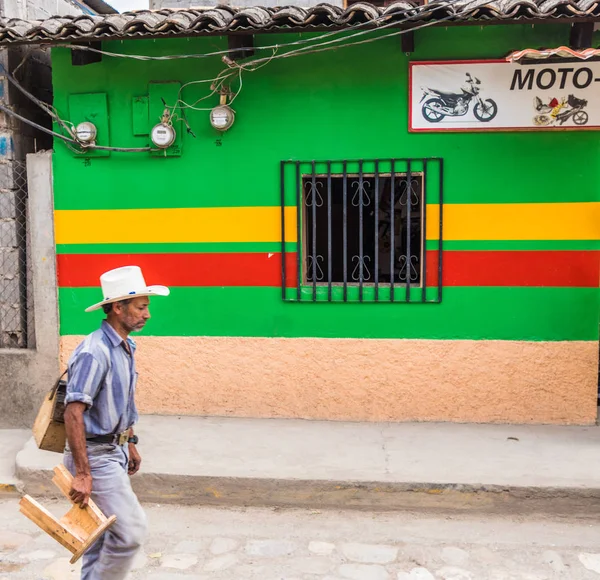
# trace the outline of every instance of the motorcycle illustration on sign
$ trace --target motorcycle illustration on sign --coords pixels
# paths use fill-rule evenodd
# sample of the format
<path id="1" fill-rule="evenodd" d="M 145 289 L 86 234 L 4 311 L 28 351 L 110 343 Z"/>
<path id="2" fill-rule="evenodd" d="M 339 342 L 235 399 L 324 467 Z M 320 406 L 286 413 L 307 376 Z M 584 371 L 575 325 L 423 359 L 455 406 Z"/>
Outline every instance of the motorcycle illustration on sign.
<path id="1" fill-rule="evenodd" d="M 481 81 L 477 78 L 473 78 L 470 73 L 466 73 L 466 83 L 461 88 L 459 93 L 447 92 L 430 88 L 421 88 L 424 92 L 420 102 L 427 98 L 422 107 L 422 115 L 429 123 L 438 123 L 446 117 L 458 117 L 466 115 L 472 101 L 474 101 L 473 114 L 477 120 L 484 123 L 493 120 L 499 111 L 496 103 L 493 99 L 483 99 L 479 96 Z"/>
<path id="2" fill-rule="evenodd" d="M 539 97 L 535 97 L 534 102 L 534 108 L 538 113 L 533 120 L 534 124 L 538 126 L 562 125 L 572 118 L 573 123 L 580 126 L 587 124 L 589 118 L 588 114 L 584 109 L 589 104 L 587 100 L 578 98 L 571 94 L 566 99 L 562 98 L 560 101 L 553 97 L 548 103 L 544 103 Z"/>

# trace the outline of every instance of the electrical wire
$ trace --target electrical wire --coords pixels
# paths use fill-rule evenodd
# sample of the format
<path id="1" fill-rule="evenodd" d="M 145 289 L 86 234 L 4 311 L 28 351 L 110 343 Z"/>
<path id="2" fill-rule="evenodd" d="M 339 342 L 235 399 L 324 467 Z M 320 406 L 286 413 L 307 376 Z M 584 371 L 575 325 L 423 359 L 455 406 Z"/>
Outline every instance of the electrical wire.
<path id="1" fill-rule="evenodd" d="M 224 83 L 230 75 L 222 76 L 224 71 L 221 71 L 218 76 L 210 80 L 194 81 L 186 83 L 180 87 L 176 101 L 172 108 L 172 115 L 177 108 L 187 108 L 198 111 L 205 111 L 213 109 L 211 108 L 201 108 L 195 107 L 198 103 L 209 98 L 218 93 Z M 189 86 L 200 83 L 204 83 L 206 82 L 211 82 L 211 92 L 207 95 L 198 99 L 191 105 L 182 100 L 181 97 L 183 89 Z M 180 103 L 185 106 L 181 107 Z"/>
<path id="2" fill-rule="evenodd" d="M 17 113 L 11 109 L 1 104 L 0 105 L 0 111 L 13 117 L 47 134 L 60 139 L 68 143 L 82 146 L 78 141 L 51 130 Z M 90 145 L 84 149 L 87 150 L 104 150 L 124 152 L 137 152 L 150 151 L 151 147 L 139 148 L 131 148 L 109 147 L 104 146 Z M 80 153 L 85 153 L 85 150 Z"/>
<path id="3" fill-rule="evenodd" d="M 75 133 L 75 128 L 73 124 L 67 121 L 63 121 L 55 108 L 51 105 L 42 101 L 22 86 L 16 79 L 14 74 L 25 62 L 28 56 L 27 54 L 12 74 L 8 72 L 2 63 L 0 63 L 0 69 L 12 85 L 39 107 L 47 114 L 64 130 L 71 139 L 74 139 Z M 79 153 L 79 151 L 71 146 L 68 141 L 64 141 L 73 152 Z"/>
<path id="4" fill-rule="evenodd" d="M 16 79 L 13 75 L 8 72 L 2 63 L 0 63 L 0 73 L 7 77 L 8 81 L 23 94 L 41 108 L 48 114 L 54 118 L 56 113 L 53 111 L 53 107 L 42 101 L 36 97 L 31 93 L 24 88 Z M 24 60 L 20 63 L 23 64 Z"/>
<path id="5" fill-rule="evenodd" d="M 239 96 L 243 86 L 242 73 L 256 71 L 278 58 L 287 58 L 338 49 L 369 43 L 429 27 L 449 20 L 454 17 L 450 15 L 445 18 L 415 26 L 408 29 L 404 29 L 358 41 L 347 42 L 354 38 L 395 26 L 395 22 L 386 24 L 376 29 L 371 29 L 343 35 L 343 37 L 315 44 L 312 38 L 314 44 L 276 55 L 276 48 L 271 56 L 248 61 L 240 64 L 224 56 L 228 68 L 223 70 L 216 78 L 211 93 L 195 101 L 193 105 L 189 105 L 180 98 L 183 88 L 194 84 L 207 82 L 207 80 L 193 81 L 182 86 L 179 91 L 177 100 L 170 113 L 171 120 L 177 119 L 176 109 L 189 109 L 197 111 L 211 111 L 211 107 L 207 108 L 195 107 L 196 104 L 211 97 L 220 91 L 227 80 L 233 75 L 228 72 L 232 70 L 239 70 L 239 78 L 240 86 L 238 90 L 230 99 L 229 105 Z M 345 44 L 335 45 L 341 42 Z"/>
<path id="6" fill-rule="evenodd" d="M 87 150 L 114 151 L 115 152 L 148 152 L 152 150 L 152 148 L 148 146 L 146 147 L 133 148 L 125 147 L 101 146 L 97 145 L 91 145 L 84 148 Z M 81 146 L 79 142 L 77 143 Z"/>
<path id="7" fill-rule="evenodd" d="M 288 58 L 304 54 L 311 54 L 333 49 L 343 48 L 377 41 L 383 39 L 408 33 L 432 26 L 451 20 L 455 16 L 449 15 L 443 18 L 421 24 L 410 28 L 398 30 L 384 35 L 378 35 L 373 38 L 356 42 L 347 42 L 339 46 L 327 46 L 327 48 L 318 48 L 340 42 L 344 42 L 360 36 L 389 28 L 398 24 L 394 22 L 383 25 L 377 29 L 372 29 L 361 31 L 346 35 L 344 37 L 293 50 L 268 58 L 266 57 L 253 60 L 243 65 L 254 64 L 269 61 L 280 58 Z M 472 3 L 479 0 L 472 0 Z M 408 18 L 406 22 L 411 20 Z"/>
<path id="8" fill-rule="evenodd" d="M 345 31 L 340 31 L 345 33 L 343 37 L 323 42 L 313 42 L 321 38 L 328 37 L 341 32 L 328 33 L 317 38 L 306 39 L 303 43 L 311 42 L 314 44 L 276 55 L 277 49 L 286 45 L 274 45 L 274 53 L 269 57 L 256 59 L 240 64 L 229 59 L 228 68 L 240 68 L 240 87 L 230 101 L 230 105 L 240 92 L 242 87 L 242 71 L 254 72 L 278 58 L 289 58 L 305 54 L 309 54 L 356 45 L 364 44 L 428 27 L 452 19 L 452 14 L 444 18 L 407 29 L 402 29 L 386 35 L 378 35 L 374 38 L 356 42 L 347 42 L 356 37 L 386 29 L 397 25 L 397 22 L 391 22 L 374 29 L 373 28 L 349 34 Z M 207 82 L 205 81 L 194 81 L 181 87 L 176 104 L 172 109 L 172 115 L 177 108 L 188 108 L 198 111 L 212 110 L 208 108 L 199 108 L 194 106 L 199 102 L 209 98 L 219 91 L 213 89 L 211 93 L 199 99 L 191 106 L 180 99 L 183 88 L 197 82 Z M 226 75 L 220 79 L 221 87 L 230 75 Z M 331 46 L 323 47 L 342 42 L 346 42 L 338 46 Z M 291 46 L 297 44 L 297 43 L 287 43 Z M 431 9 L 433 4 L 426 5 Z M 251 69 L 251 65 L 259 65 Z M 222 55 L 228 51 L 221 51 Z M 180 107 L 180 103 L 185 106 Z"/>
<path id="9" fill-rule="evenodd" d="M 72 146 L 70 141 L 77 142 L 74 138 L 75 132 L 75 128 L 72 123 L 62 120 L 55 108 L 51 105 L 40 100 L 21 85 L 16 79 L 14 75 L 26 61 L 30 53 L 27 53 L 19 65 L 15 70 L 12 75 L 8 72 L 2 63 L 0 63 L 0 69 L 12 85 L 28 98 L 44 112 L 50 116 L 69 136 L 68 140 L 64 139 L 65 145 L 74 153 L 79 154 L 80 150 Z"/>
<path id="10" fill-rule="evenodd" d="M 312 49 L 312 47 L 307 47 L 279 55 L 277 58 L 291 58 L 297 56 L 322 52 L 370 43 L 387 38 L 404 34 L 417 30 L 423 29 L 448 20 L 454 17 L 450 16 L 434 22 L 428 23 L 406 30 L 397 31 L 384 35 L 345 44 L 338 46 L 329 46 L 322 48 Z M 261 60 L 253 61 L 254 62 L 261 62 Z M 326 45 L 330 43 L 322 43 Z"/>
<path id="11" fill-rule="evenodd" d="M 224 84 L 232 77 L 238 74 L 239 88 L 229 99 L 229 105 L 231 105 L 240 93 L 243 86 L 243 78 L 242 73 L 245 71 L 253 72 L 269 64 L 276 53 L 274 48 L 272 56 L 267 59 L 264 63 L 259 66 L 250 69 L 245 63 L 241 65 L 232 60 L 227 69 L 223 70 L 214 81 L 217 83 L 213 86 L 210 94 L 200 98 L 190 105 L 181 99 L 181 94 L 184 88 L 190 85 L 206 81 L 194 81 L 182 85 L 179 92 L 177 102 L 172 110 L 174 115 L 175 109 L 189 109 L 197 111 L 210 111 L 214 107 L 209 107 L 205 108 L 196 106 L 199 102 L 207 99 L 218 93 L 222 93 Z M 227 71 L 232 70 L 232 72 Z"/>
<path id="12" fill-rule="evenodd" d="M 186 124 L 188 131 L 193 134 L 185 116 L 185 109 L 204 111 L 213 109 L 197 107 L 198 103 L 211 97 L 218 93 L 230 95 L 229 105 L 239 96 L 243 86 L 243 72 L 254 72 L 277 59 L 288 58 L 365 44 L 429 27 L 453 19 L 452 15 L 409 28 L 357 41 L 354 38 L 389 28 L 401 24 L 395 21 L 373 28 L 373 23 L 409 12 L 413 15 L 403 21 L 403 25 L 417 17 L 422 18 L 424 13 L 430 14 L 452 2 L 445 1 L 383 15 L 372 21 L 341 30 L 326 33 L 317 37 L 280 44 L 255 48 L 259 50 L 273 49 L 273 55 L 238 63 L 225 56 L 237 50 L 247 50 L 247 48 L 234 49 L 196 55 L 167 55 L 159 56 L 118 54 L 89 47 L 70 45 L 56 45 L 73 49 L 87 50 L 109 56 L 142 60 L 166 60 L 192 58 L 204 58 L 221 55 L 227 67 L 214 78 L 191 81 L 181 86 L 175 103 L 172 107 L 166 106 L 164 114 L 168 123 L 172 124 L 174 120 L 180 120 Z M 31 126 L 65 142 L 69 148 L 80 154 L 84 154 L 86 150 L 103 150 L 125 152 L 143 152 L 150 151 L 151 147 L 137 148 L 127 148 L 92 145 L 86 146 L 75 139 L 75 129 L 72 123 L 63 121 L 54 107 L 38 99 L 18 83 L 14 77 L 7 72 L 4 66 L 0 64 L 9 81 L 43 110 L 71 136 L 68 137 L 46 128 L 16 113 L 7 107 L 0 105 L 0 111 L 12 116 Z M 196 84 L 203 84 L 211 82 L 211 93 L 198 99 L 191 105 L 181 99 L 183 89 Z M 239 79 L 239 88 L 232 97 L 230 90 L 224 88 L 226 83 L 237 74 Z M 281 53 L 280 49 L 298 45 L 308 45 Z M 323 39 L 343 34 L 341 38 L 320 42 Z M 356 30 L 366 26 L 370 28 L 348 34 L 348 30 Z M 83 148 L 82 152 L 72 148 L 73 144 Z M 181 110 L 181 117 L 176 113 L 177 109 Z M 18 68 L 24 64 L 24 58 Z"/>
<path id="13" fill-rule="evenodd" d="M 346 37 L 325 42 L 315 45 L 305 47 L 284 53 L 250 61 L 240 64 L 232 61 L 228 64 L 228 68 L 238 69 L 240 86 L 238 90 L 230 100 L 230 104 L 237 98 L 241 91 L 243 84 L 242 72 L 253 72 L 265 66 L 274 60 L 280 58 L 290 58 L 307 54 L 311 54 L 365 44 L 432 26 L 441 22 L 449 20 L 453 17 L 449 15 L 443 19 L 427 23 L 408 29 L 395 31 L 389 34 L 379 35 L 375 37 L 333 46 L 329 45 L 357 36 L 373 31 L 372 30 L 360 32 Z M 173 113 L 178 108 L 188 108 L 198 111 L 212 110 L 209 108 L 199 108 L 189 105 L 180 99 L 178 99 L 178 103 L 172 109 Z M 217 91 L 213 90 L 210 94 L 197 100 L 195 104 L 214 95 Z M 225 75 L 222 79 L 221 85 L 229 76 Z M 184 107 L 180 107 L 179 103 L 183 103 Z"/>
<path id="14" fill-rule="evenodd" d="M 150 151 L 150 147 L 142 148 L 126 148 L 95 145 L 84 145 L 74 138 L 75 130 L 73 123 L 62 120 L 55 108 L 37 98 L 20 84 L 13 75 L 8 72 L 2 63 L 0 63 L 0 69 L 9 81 L 16 88 L 45 112 L 58 124 L 62 127 L 69 133 L 69 137 L 46 128 L 20 115 L 6 107 L 2 106 L 0 110 L 54 137 L 62 139 L 65 143 L 82 147 L 84 151 L 73 150 L 78 153 L 83 153 L 87 150 L 102 150 L 126 152 Z"/>
<path id="15" fill-rule="evenodd" d="M 1 111 L 43 132 L 50 135 L 63 140 L 70 143 L 77 144 L 76 140 L 66 137 L 63 135 L 49 129 L 31 120 L 26 118 L 7 107 L 1 104 L 0 105 L 0 111 Z"/>
<path id="16" fill-rule="evenodd" d="M 389 33 L 358 41 L 348 42 L 347 41 L 362 35 L 374 32 L 397 25 L 396 22 L 386 24 L 376 29 L 371 29 L 350 34 L 341 38 L 311 45 L 266 58 L 255 59 L 247 62 L 241 65 L 233 61 L 229 66 L 239 66 L 241 70 L 247 70 L 252 71 L 262 67 L 275 59 L 284 58 L 291 58 L 297 56 L 308 54 L 312 54 L 375 42 L 384 39 L 412 32 L 436 25 L 442 22 L 446 22 L 454 18 L 453 14 L 446 17 L 429 22 L 406 29 L 399 30 Z M 261 66 L 253 68 L 247 68 L 251 65 L 259 64 L 264 62 Z M 346 42 L 336 46 L 329 46 L 339 42 Z M 473 0 L 469 3 L 477 2 L 479 0 Z M 433 3 L 426 6 L 433 7 Z M 440 9 L 438 5 L 434 10 Z"/>

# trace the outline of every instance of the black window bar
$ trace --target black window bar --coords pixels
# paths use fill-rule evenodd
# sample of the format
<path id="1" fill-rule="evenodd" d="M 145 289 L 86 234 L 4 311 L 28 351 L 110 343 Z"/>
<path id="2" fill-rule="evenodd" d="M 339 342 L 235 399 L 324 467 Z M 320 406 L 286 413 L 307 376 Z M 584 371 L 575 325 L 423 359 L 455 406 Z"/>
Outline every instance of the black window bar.
<path id="1" fill-rule="evenodd" d="M 312 302 L 363 302 L 440 303 L 442 299 L 442 278 L 443 160 L 439 158 L 404 158 L 392 159 L 325 161 L 282 161 L 281 166 L 282 284 L 282 298 L 287 301 Z M 288 260 L 290 248 L 286 241 L 296 241 L 295 269 Z M 286 223 L 286 208 L 296 208 L 295 223 Z"/>

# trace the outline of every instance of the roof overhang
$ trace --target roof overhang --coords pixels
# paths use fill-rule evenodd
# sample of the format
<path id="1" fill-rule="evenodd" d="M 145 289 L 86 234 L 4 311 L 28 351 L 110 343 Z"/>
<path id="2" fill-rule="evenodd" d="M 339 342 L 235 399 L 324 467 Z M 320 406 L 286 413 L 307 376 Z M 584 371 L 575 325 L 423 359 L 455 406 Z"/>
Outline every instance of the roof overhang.
<path id="1" fill-rule="evenodd" d="M 388 27 L 413 28 L 427 23 L 431 25 L 484 24 L 569 21 L 567 22 L 600 21 L 600 0 L 469 0 L 435 1 L 425 5 L 415 1 L 402 0 L 381 8 L 368 3 L 356 3 L 345 9 L 325 3 L 306 8 L 295 6 L 234 8 L 226 5 L 209 8 L 148 10 L 118 14 L 64 16 L 55 16 L 42 21 L 0 20 L 0 45 L 25 44 L 53 44 L 69 42 L 85 42 L 106 40 L 251 34 L 275 32 L 304 32 L 355 28 L 357 26 L 376 29 L 384 25 Z"/>

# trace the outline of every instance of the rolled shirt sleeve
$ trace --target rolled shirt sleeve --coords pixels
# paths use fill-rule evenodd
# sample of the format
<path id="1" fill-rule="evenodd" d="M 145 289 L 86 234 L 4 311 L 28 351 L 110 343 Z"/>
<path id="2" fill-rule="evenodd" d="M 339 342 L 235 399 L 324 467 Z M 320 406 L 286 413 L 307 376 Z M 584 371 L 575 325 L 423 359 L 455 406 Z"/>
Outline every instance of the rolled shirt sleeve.
<path id="1" fill-rule="evenodd" d="M 65 404 L 76 402 L 81 402 L 86 404 L 90 409 L 93 405 L 94 399 L 103 381 L 104 371 L 103 366 L 91 353 L 83 352 L 78 354 L 69 366 L 67 389 Z"/>

